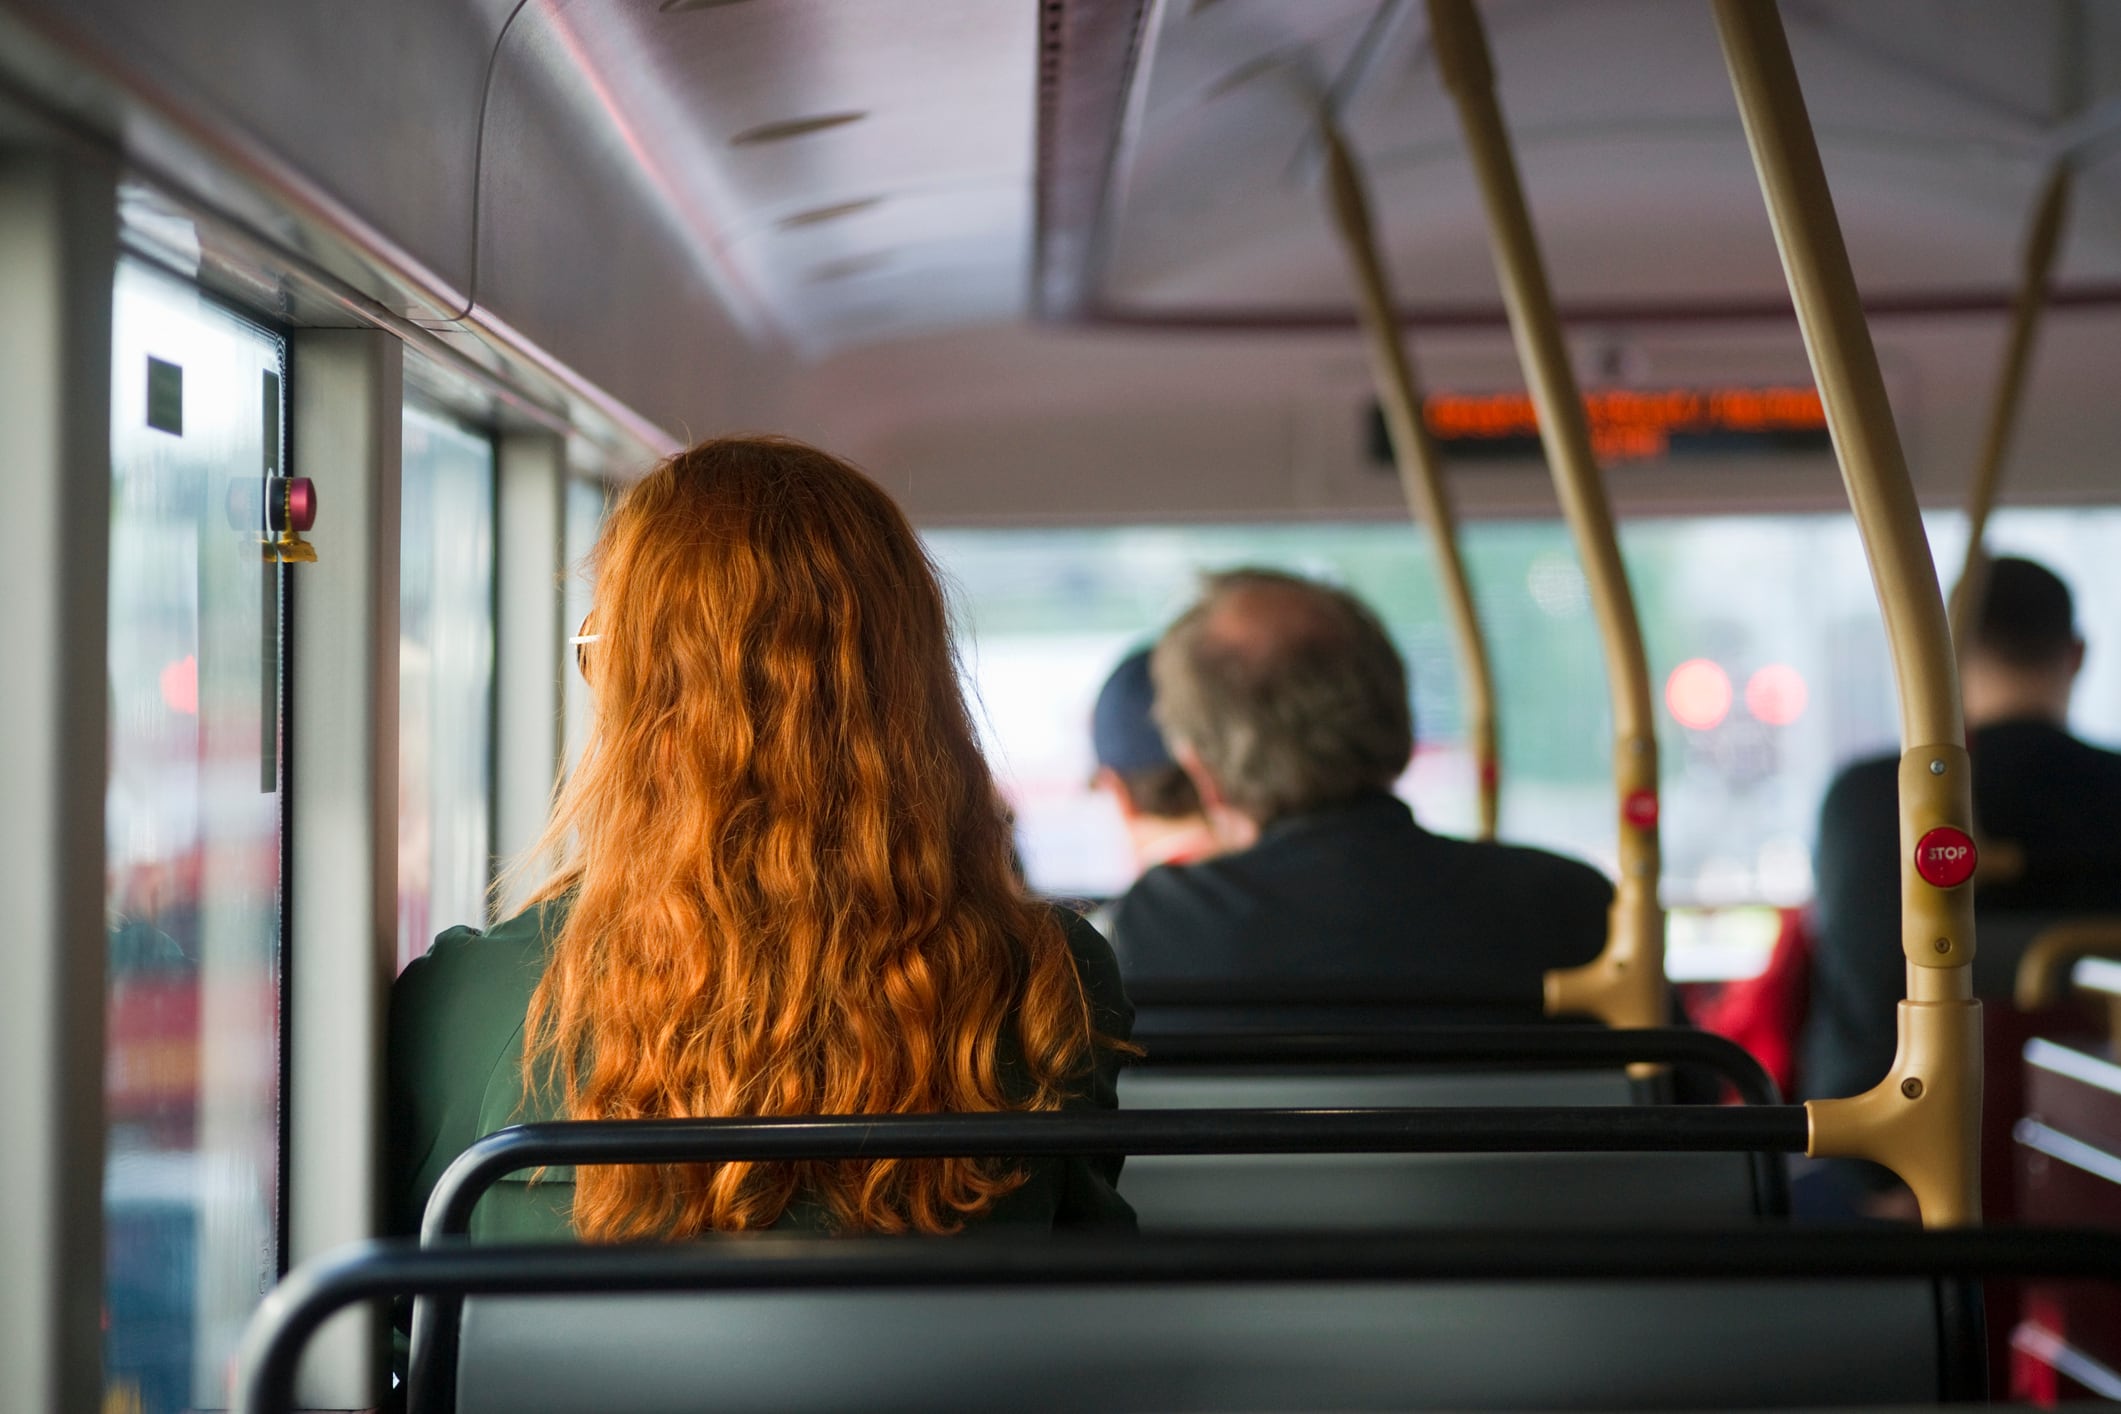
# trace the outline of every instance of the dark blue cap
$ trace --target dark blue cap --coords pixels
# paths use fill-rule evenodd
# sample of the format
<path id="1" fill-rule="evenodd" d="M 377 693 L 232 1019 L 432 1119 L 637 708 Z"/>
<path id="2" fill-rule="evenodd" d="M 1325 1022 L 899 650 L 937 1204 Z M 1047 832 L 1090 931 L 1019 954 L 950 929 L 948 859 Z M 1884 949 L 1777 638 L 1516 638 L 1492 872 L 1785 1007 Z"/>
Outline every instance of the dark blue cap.
<path id="1" fill-rule="evenodd" d="M 1175 763 L 1151 714 L 1154 692 L 1150 670 L 1150 649 L 1140 649 L 1124 658 L 1104 683 L 1093 709 L 1092 745 L 1098 766 L 1122 772 L 1132 772 L 1171 766 Z"/>

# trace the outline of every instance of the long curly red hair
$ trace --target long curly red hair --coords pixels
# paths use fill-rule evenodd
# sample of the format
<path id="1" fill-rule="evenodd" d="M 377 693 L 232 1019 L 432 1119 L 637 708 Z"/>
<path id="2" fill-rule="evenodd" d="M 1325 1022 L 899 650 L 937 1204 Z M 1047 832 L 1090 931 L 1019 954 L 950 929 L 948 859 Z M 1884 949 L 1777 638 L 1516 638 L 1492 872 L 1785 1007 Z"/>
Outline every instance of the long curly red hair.
<path id="1" fill-rule="evenodd" d="M 546 1090 L 572 1118 L 757 1116 L 1056 1109 L 1088 1068 L 1093 1023 L 1073 959 L 1054 913 L 1026 896 L 1012 869 L 1009 830 L 959 686 L 944 594 L 911 525 L 880 487 L 843 461 L 792 439 L 712 439 L 673 457 L 617 500 L 594 553 L 595 596 L 584 660 L 596 703 L 594 731 L 534 857 L 561 861 L 534 899 L 570 900 L 526 1019 L 525 1095 Z M 799 1198 L 822 1203 L 842 1230 L 950 1232 L 1022 1182 L 1023 1172 L 987 1161 L 882 1159 L 828 1164 L 586 1167 L 577 1172 L 572 1221 L 585 1238 L 612 1240 L 770 1226 Z M 1005 1085 L 1003 1054 L 1020 1056 L 1019 1076 Z"/>

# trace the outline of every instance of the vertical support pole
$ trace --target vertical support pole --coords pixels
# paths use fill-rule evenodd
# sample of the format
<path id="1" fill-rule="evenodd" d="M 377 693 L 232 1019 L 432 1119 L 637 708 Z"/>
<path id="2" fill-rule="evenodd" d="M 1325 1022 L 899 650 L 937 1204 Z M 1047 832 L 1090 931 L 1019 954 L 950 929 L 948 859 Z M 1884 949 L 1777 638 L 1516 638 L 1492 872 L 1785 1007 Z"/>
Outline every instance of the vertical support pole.
<path id="1" fill-rule="evenodd" d="M 1541 436 L 1562 506 L 1581 559 L 1604 647 L 1616 738 L 1614 759 L 1620 870 L 1605 951 L 1583 967 L 1552 972 L 1545 979 L 1548 1012 L 1592 1014 L 1615 1026 L 1650 1026 L 1665 1021 L 1664 920 L 1659 898 L 1658 761 L 1647 661 L 1635 606 L 1579 394 L 1494 87 L 1493 68 L 1482 24 L 1471 0 L 1428 0 L 1431 37 L 1441 76 L 1458 109 L 1467 149 L 1486 209 L 1492 250 L 1517 351 L 1538 413 Z"/>
<path id="2" fill-rule="evenodd" d="M 1492 839 L 1497 831 L 1500 773 L 1491 667 L 1458 542 L 1455 516 L 1443 477 L 1440 455 L 1421 415 L 1422 398 L 1414 367 L 1398 328 L 1389 280 L 1377 248 L 1374 221 L 1359 167 L 1329 115 L 1322 118 L 1330 209 L 1348 256 L 1374 377 L 1401 484 L 1412 515 L 1427 529 L 1453 634 L 1468 741 L 1477 770 L 1479 838 Z"/>
<path id="3" fill-rule="evenodd" d="M 2071 187 L 2071 168 L 2067 156 L 2057 163 L 2043 186 L 2025 239 L 2021 275 L 1998 384 L 1969 491 L 1967 541 L 1961 571 L 1949 597 L 1949 619 L 1954 646 L 1963 653 L 1972 614 L 1983 593 L 1986 578 L 1985 529 L 1996 499 L 2002 468 L 2022 402 L 2038 326 L 2047 302 L 2049 278 L 2067 216 Z"/>
<path id="4" fill-rule="evenodd" d="M 1859 1097 L 1809 1102 L 1812 1155 L 1871 1159 L 1893 1169 L 1913 1188 L 1928 1226 L 1970 1224 L 1979 1219 L 1980 1013 L 1970 985 L 1974 942 L 1970 774 L 1952 646 L 1931 555 L 1788 44 L 1774 0 L 1716 0 L 1715 14 L 1727 65 L 1882 610 L 1899 693 L 1903 753 L 1899 773 L 1903 951 L 1907 959 L 1908 994 L 1898 1011 L 1898 1053 L 1884 1082 Z"/>
<path id="5" fill-rule="evenodd" d="M 560 651 L 571 630 L 563 621 L 565 442 L 556 435 L 541 432 L 508 434 L 500 440 L 497 523 L 495 851 L 510 895 L 494 900 L 498 917 L 518 910 L 526 887 L 542 880 L 543 871 L 534 865 L 515 875 L 510 868 L 539 839 L 545 827 L 562 757 L 564 672 L 572 670 L 572 660 Z"/>
<path id="6" fill-rule="evenodd" d="M 398 640 L 403 352 L 394 336 L 371 330 L 301 330 L 291 348 L 292 467 L 316 483 L 321 512 L 312 535 L 320 561 L 300 568 L 290 588 L 289 871 L 288 1261 L 296 1264 L 338 1245 L 378 1235 L 382 1216 L 382 1022 L 397 946 Z M 308 1409 L 374 1408 L 383 1399 L 383 1323 L 379 1310 L 359 1309 L 338 1316 L 313 1345 L 303 1367 L 299 1402 Z"/>
<path id="7" fill-rule="evenodd" d="M 4 467 L 8 512 L 0 518 L 0 603 L 6 603 L 13 674 L 0 703 L 0 850 L 11 879 L 0 895 L 0 939 L 7 980 L 0 990 L 0 1132 L 7 1147 L 10 1194 L 0 1209 L 0 1408 L 30 1412 L 94 1409 L 101 1404 L 104 1122 L 104 818 L 108 684 L 107 641 L 111 351 L 117 222 L 115 174 L 100 165 L 52 154 L 0 151 L 0 411 L 0 467 Z"/>

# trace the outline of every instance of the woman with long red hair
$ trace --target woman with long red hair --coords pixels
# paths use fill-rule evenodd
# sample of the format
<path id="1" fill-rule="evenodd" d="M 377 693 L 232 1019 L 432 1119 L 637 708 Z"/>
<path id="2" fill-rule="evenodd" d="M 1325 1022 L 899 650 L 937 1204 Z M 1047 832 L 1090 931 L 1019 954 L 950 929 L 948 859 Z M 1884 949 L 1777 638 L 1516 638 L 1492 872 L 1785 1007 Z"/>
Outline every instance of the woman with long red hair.
<path id="1" fill-rule="evenodd" d="M 960 690 L 943 592 L 911 526 L 882 489 L 844 462 L 790 439 L 729 437 L 680 452 L 618 499 L 594 555 L 595 596 L 581 661 L 595 700 L 594 730 L 532 858 L 559 861 L 524 913 L 484 933 L 451 929 L 396 984 L 390 1026 L 392 1227 L 412 1232 L 433 1181 L 463 1147 L 490 1130 L 529 1119 L 870 1114 L 1108 1107 L 1132 1018 L 1108 944 L 1080 918 L 1027 898 L 1012 869 L 1009 830 Z M 502 1185 L 481 1204 L 476 1232 L 615 1240 L 773 1227 L 939 1234 L 976 1222 L 1069 1225 L 1133 1221 L 1113 1189 L 1116 1159 L 1005 1163 L 956 1159 L 677 1167 L 607 1166 Z"/>

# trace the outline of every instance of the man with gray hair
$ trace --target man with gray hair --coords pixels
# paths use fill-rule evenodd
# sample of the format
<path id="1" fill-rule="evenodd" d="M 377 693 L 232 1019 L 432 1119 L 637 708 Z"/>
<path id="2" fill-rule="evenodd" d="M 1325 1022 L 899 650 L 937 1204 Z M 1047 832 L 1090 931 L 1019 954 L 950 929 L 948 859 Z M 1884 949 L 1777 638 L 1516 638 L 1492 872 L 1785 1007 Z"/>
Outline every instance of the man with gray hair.
<path id="1" fill-rule="evenodd" d="M 1153 653 L 1156 714 L 1176 758 L 1192 778 L 1213 831 L 1228 853 L 1194 864 L 1153 868 L 1119 901 L 1112 934 L 1131 997 L 1142 1004 L 1293 1007 L 1353 1004 L 1532 1019 L 1543 1011 L 1543 973 L 1591 960 L 1603 945 L 1612 890 L 1604 876 L 1586 864 L 1536 850 L 1448 839 L 1424 830 L 1391 790 L 1413 755 L 1413 725 L 1405 666 L 1377 618 L 1352 594 L 1280 572 L 1243 569 L 1211 576 L 1200 599 L 1167 630 Z"/>

